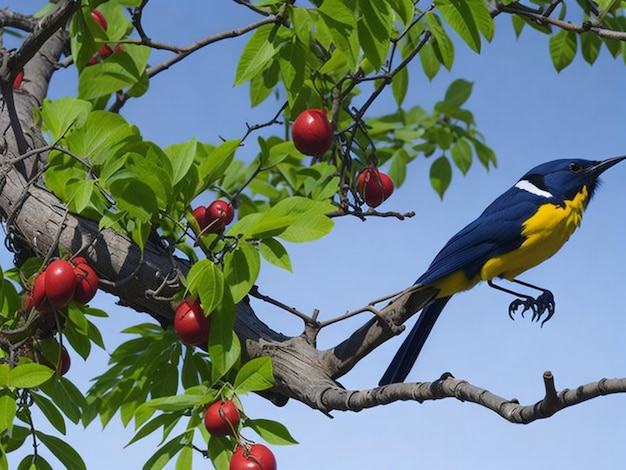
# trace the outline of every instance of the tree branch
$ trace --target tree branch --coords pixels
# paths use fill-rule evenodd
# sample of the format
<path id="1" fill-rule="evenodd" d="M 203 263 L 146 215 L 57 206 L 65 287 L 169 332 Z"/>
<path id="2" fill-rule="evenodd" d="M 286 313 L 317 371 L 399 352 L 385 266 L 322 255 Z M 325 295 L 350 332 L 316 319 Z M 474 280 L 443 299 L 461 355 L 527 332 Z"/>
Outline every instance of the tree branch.
<path id="1" fill-rule="evenodd" d="M 547 370 L 543 376 L 546 393 L 544 398 L 531 405 L 521 405 L 517 400 L 504 398 L 464 380 L 456 379 L 450 374 L 446 373 L 439 379 L 433 382 L 391 384 L 383 387 L 359 391 L 351 391 L 339 388 L 325 390 L 322 394 L 323 408 L 327 410 L 357 411 L 399 401 L 416 401 L 420 403 L 446 398 L 455 398 L 460 401 L 473 403 L 489 409 L 511 423 L 528 424 L 534 421 L 547 418 L 562 410 L 591 399 L 610 394 L 626 392 L 626 378 L 605 379 L 579 386 L 575 389 L 564 389 L 557 393 L 555 388 L 552 373 Z"/>

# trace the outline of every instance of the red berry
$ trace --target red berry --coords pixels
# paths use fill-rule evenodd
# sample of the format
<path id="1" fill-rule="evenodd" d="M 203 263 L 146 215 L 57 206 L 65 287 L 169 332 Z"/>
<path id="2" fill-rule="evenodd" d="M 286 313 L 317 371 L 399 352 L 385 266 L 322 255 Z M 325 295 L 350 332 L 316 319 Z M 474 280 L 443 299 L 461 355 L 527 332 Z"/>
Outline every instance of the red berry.
<path id="1" fill-rule="evenodd" d="M 98 61 L 98 59 L 94 56 L 90 58 L 87 64 L 88 66 L 95 65 Z"/>
<path id="2" fill-rule="evenodd" d="M 46 273 L 47 272 L 43 271 L 36 276 L 31 293 L 32 297 L 32 303 L 37 310 L 43 313 L 48 313 L 53 311 L 52 305 L 50 303 L 46 295 Z"/>
<path id="3" fill-rule="evenodd" d="M 211 404 L 207 409 L 204 416 L 205 427 L 210 434 L 217 436 L 235 435 L 237 433 L 240 420 L 240 413 L 232 400 L 227 400 L 223 401 L 219 400 Z"/>
<path id="4" fill-rule="evenodd" d="M 224 229 L 234 218 L 234 209 L 232 205 L 220 199 L 214 201 L 206 208 L 205 219 L 205 225 L 209 233 L 221 233 Z"/>
<path id="5" fill-rule="evenodd" d="M 201 231 L 202 230 L 206 227 L 206 214 L 207 208 L 204 206 L 198 206 L 197 208 L 193 210 L 193 216 L 195 219 Z"/>
<path id="6" fill-rule="evenodd" d="M 253 444 L 249 445 L 239 445 L 236 447 L 230 462 L 229 470 L 277 470 L 277 465 L 275 457 L 271 451 L 265 446 L 261 444 Z"/>
<path id="7" fill-rule="evenodd" d="M 113 51 L 114 54 L 121 53 L 125 52 L 125 48 L 124 48 L 123 44 L 117 44 Z"/>
<path id="8" fill-rule="evenodd" d="M 292 138 L 295 146 L 302 154 L 319 157 L 329 150 L 332 145 L 333 137 L 333 131 L 331 123 L 328 119 L 325 111 L 320 109 L 310 109 L 302 112 L 295 120 L 292 129 Z"/>
<path id="9" fill-rule="evenodd" d="M 357 177 L 357 191 L 364 200 L 368 206 L 374 208 L 378 206 L 383 202 L 390 197 L 393 192 L 394 188 L 393 182 L 389 176 L 374 167 L 371 166 L 364 169 Z"/>
<path id="10" fill-rule="evenodd" d="M 174 320 L 174 329 L 178 336 L 185 342 L 191 345 L 197 346 L 202 345 L 207 345 L 210 327 L 210 321 L 205 315 L 199 303 L 190 299 L 185 299 L 176 310 Z"/>
<path id="11" fill-rule="evenodd" d="M 73 260 L 74 270 L 77 280 L 77 282 L 74 294 L 74 300 L 83 304 L 87 304 L 95 295 L 97 291 L 99 282 L 99 278 L 95 271 L 87 264 L 85 259 L 81 257 L 78 257 Z"/>
<path id="12" fill-rule="evenodd" d="M 109 45 L 105 44 L 103 44 L 100 48 L 98 53 L 101 58 L 105 59 L 113 54 L 113 50 Z"/>
<path id="13" fill-rule="evenodd" d="M 13 89 L 16 89 L 20 88 L 21 85 L 24 77 L 24 73 L 21 69 L 16 76 L 13 83 Z"/>
<path id="14" fill-rule="evenodd" d="M 47 266 L 45 273 L 45 290 L 46 296 L 52 306 L 56 308 L 64 308 L 70 301 L 73 297 L 76 288 L 77 280 L 74 270 L 74 266 L 66 260 L 55 260 Z"/>
<path id="15" fill-rule="evenodd" d="M 93 10 L 92 12 L 91 10 L 91 16 L 94 20 L 102 29 L 106 31 L 108 27 L 107 21 L 106 20 L 103 14 L 97 10 Z"/>
<path id="16" fill-rule="evenodd" d="M 71 359 L 69 354 L 65 346 L 61 346 L 61 353 L 59 362 L 57 368 L 58 371 L 61 376 L 65 375 L 69 371 L 71 364 Z"/>

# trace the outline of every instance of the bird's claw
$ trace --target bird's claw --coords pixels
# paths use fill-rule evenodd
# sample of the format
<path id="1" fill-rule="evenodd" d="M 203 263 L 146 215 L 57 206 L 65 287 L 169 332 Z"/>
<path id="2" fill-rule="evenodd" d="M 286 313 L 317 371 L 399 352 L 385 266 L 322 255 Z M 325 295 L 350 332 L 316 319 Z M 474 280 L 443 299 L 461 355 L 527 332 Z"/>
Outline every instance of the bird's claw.
<path id="1" fill-rule="evenodd" d="M 547 315 L 540 325 L 542 325 L 552 317 L 555 311 L 555 302 L 553 294 L 549 291 L 545 290 L 536 298 L 529 296 L 525 296 L 515 299 L 509 306 L 509 317 L 514 321 L 514 314 L 522 307 L 521 315 L 523 318 L 525 312 L 529 310 L 533 311 L 531 321 L 539 321 L 544 314 L 547 313 Z"/>

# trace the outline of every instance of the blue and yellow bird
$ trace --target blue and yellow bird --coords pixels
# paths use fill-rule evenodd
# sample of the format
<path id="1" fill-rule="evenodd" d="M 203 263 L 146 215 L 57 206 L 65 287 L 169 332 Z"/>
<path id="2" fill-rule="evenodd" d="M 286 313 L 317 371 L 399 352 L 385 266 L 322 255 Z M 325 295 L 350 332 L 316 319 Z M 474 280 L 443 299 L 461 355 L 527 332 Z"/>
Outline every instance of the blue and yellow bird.
<path id="1" fill-rule="evenodd" d="M 416 286 L 433 290 L 433 297 L 423 308 L 416 323 L 396 354 L 381 380 L 380 385 L 403 381 L 410 371 L 443 308 L 454 294 L 471 288 L 481 281 L 488 281 L 489 285 L 518 297 L 509 306 L 510 317 L 519 309 L 533 311 L 533 319 L 538 320 L 545 314 L 544 323 L 554 314 L 555 301 L 550 291 L 516 279 L 518 275 L 550 258 L 560 249 L 581 223 L 583 213 L 599 184 L 599 176 L 605 171 L 626 158 L 622 156 L 601 161 L 592 161 L 580 159 L 561 159 L 542 164 L 529 171 L 512 187 L 491 203 L 479 217 L 453 236 L 437 255 L 427 270 L 416 282 Z M 498 277 L 540 291 L 540 295 L 534 298 L 497 285 L 492 281 Z"/>

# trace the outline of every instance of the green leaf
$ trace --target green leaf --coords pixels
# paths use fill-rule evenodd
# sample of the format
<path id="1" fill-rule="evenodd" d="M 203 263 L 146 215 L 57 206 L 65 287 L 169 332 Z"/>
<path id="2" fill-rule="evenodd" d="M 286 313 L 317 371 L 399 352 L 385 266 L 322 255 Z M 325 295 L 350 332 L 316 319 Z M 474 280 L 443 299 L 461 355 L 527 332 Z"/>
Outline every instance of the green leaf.
<path id="1" fill-rule="evenodd" d="M 13 426 L 13 421 L 15 417 L 17 408 L 16 397 L 14 393 L 7 388 L 0 388 L 0 432 L 2 435 Z"/>
<path id="2" fill-rule="evenodd" d="M 462 79 L 457 79 L 451 83 L 447 90 L 445 94 L 444 100 L 447 105 L 456 108 L 460 108 L 469 98 L 472 92 L 473 83 Z"/>
<path id="3" fill-rule="evenodd" d="M 193 458 L 193 448 L 191 445 L 187 445 L 183 447 L 179 454 L 179 456 L 176 462 L 175 470 L 188 470 L 192 468 Z"/>
<path id="4" fill-rule="evenodd" d="M 280 242 L 273 238 L 265 238 L 260 241 L 259 248 L 261 254 L 265 260 L 274 265 L 284 269 L 292 273 L 292 268 L 290 259 L 286 249 Z"/>
<path id="5" fill-rule="evenodd" d="M 269 150 L 269 154 L 267 158 L 262 161 L 263 169 L 266 170 L 271 168 L 277 165 L 283 161 L 287 158 L 291 156 L 298 156 L 299 152 L 296 150 L 295 146 L 292 141 L 286 141 L 272 146 Z"/>
<path id="6" fill-rule="evenodd" d="M 452 66 L 454 58 L 454 46 L 450 38 L 443 27 L 439 18 L 436 14 L 430 12 L 425 15 L 425 18 L 428 24 L 429 30 L 433 36 L 434 40 L 432 43 L 433 51 L 439 61 L 446 69 L 450 70 Z"/>
<path id="7" fill-rule="evenodd" d="M 288 30 L 277 24 L 268 24 L 257 28 L 242 51 L 236 72 L 234 86 L 240 85 L 261 74 L 264 70 L 270 66 L 277 56 L 283 41 L 289 36 Z"/>
<path id="8" fill-rule="evenodd" d="M 115 113 L 104 111 L 93 111 L 88 116 L 83 127 L 69 135 L 65 140 L 67 146 L 76 155 L 87 158 L 95 165 L 99 165 L 107 161 L 114 160 L 119 157 L 126 146 L 142 140 L 136 127 L 129 125 L 123 117 Z"/>
<path id="9" fill-rule="evenodd" d="M 494 30 L 494 23 L 486 3 L 482 0 L 437 0 L 436 5 L 441 14 L 444 19 L 475 52 L 479 53 L 481 49 L 480 33 L 489 41 L 493 38 Z"/>
<path id="10" fill-rule="evenodd" d="M 250 420 L 250 419 L 246 421 L 246 425 L 253 429 L 261 437 L 270 444 L 275 445 L 289 445 L 298 443 L 291 435 L 284 425 L 275 421 L 264 419 L 258 419 Z"/>
<path id="11" fill-rule="evenodd" d="M 356 18 L 352 10 L 346 6 L 344 2 L 337 1 L 323 2 L 318 11 L 319 21 L 315 22 L 317 27 L 315 38 L 330 52 L 331 56 L 320 69 L 320 73 L 342 74 L 356 69 L 359 56 L 360 48 Z"/>
<path id="12" fill-rule="evenodd" d="M 285 44 L 280 51 L 279 69 L 288 99 L 291 104 L 295 104 L 296 99 L 303 87 L 307 70 L 307 50 L 294 36 L 293 40 Z M 270 79 L 264 86 L 273 89 L 277 83 Z M 263 75 L 267 78 L 273 78 L 272 76 L 267 77 L 268 73 Z M 272 71 L 273 67 L 267 70 Z"/>
<path id="13" fill-rule="evenodd" d="M 58 409 L 52 402 L 42 395 L 30 392 L 36 404 L 51 425 L 62 434 L 66 434 L 66 426 L 65 421 L 62 414 Z"/>
<path id="14" fill-rule="evenodd" d="M 415 8 L 414 4 L 412 0 L 388 0 L 391 7 L 397 14 L 402 21 L 404 26 L 408 26 L 411 22 L 413 18 Z"/>
<path id="15" fill-rule="evenodd" d="M 177 412 L 187 410 L 204 403 L 204 397 L 200 395 L 184 394 L 158 398 L 146 402 L 142 407 L 147 407 L 153 409 L 169 412 Z"/>
<path id="16" fill-rule="evenodd" d="M 48 395 L 65 416 L 75 424 L 79 422 L 83 416 L 82 411 L 87 405 L 86 399 L 83 394 L 72 382 L 62 376 L 61 378 L 48 381 L 41 386 L 41 390 Z"/>
<path id="17" fill-rule="evenodd" d="M 82 100 L 70 97 L 66 97 L 53 101 L 46 99 L 41 110 L 42 126 L 42 130 L 50 134 L 54 140 L 58 139 L 66 132 L 73 127 L 79 128 L 83 126 L 88 115 L 91 110 L 91 104 L 87 101 Z"/>
<path id="18" fill-rule="evenodd" d="M 433 44 L 429 42 L 422 47 L 419 54 L 421 64 L 425 74 L 431 80 L 435 77 L 438 72 L 440 68 L 440 62 L 437 58 L 437 54 L 435 53 Z"/>
<path id="19" fill-rule="evenodd" d="M 265 390 L 271 388 L 274 384 L 274 379 L 272 369 L 272 363 L 270 357 L 257 357 L 245 363 L 238 372 L 233 385 L 236 393 L 241 394 Z"/>
<path id="20" fill-rule="evenodd" d="M 254 238 L 265 238 L 273 236 L 278 236 L 286 241 L 295 242 L 306 242 L 315 240 L 329 233 L 334 225 L 333 221 L 326 215 L 334 210 L 334 206 L 326 201 L 316 201 L 297 196 L 284 199 L 271 208 L 260 218 L 251 235 Z M 235 224 L 231 230 L 236 228 Z"/>
<path id="21" fill-rule="evenodd" d="M 233 448 L 232 442 L 228 438 L 220 436 L 210 436 L 208 442 L 208 447 L 207 451 L 210 459 L 216 470 L 228 470 Z"/>
<path id="22" fill-rule="evenodd" d="M 576 54 L 577 46 L 577 33 L 572 31 L 560 30 L 549 38 L 549 49 L 553 64 L 558 72 L 559 72 L 569 65 L 573 60 Z"/>
<path id="23" fill-rule="evenodd" d="M 224 257 L 224 275 L 226 283 L 230 289 L 234 302 L 237 303 L 243 299 L 248 293 L 258 277 L 260 270 L 260 258 L 259 251 L 250 244 L 244 241 L 240 243 L 234 251 L 227 253 Z"/>
<path id="24" fill-rule="evenodd" d="M 395 75 L 392 81 L 392 92 L 397 105 L 401 107 L 407 94 L 409 82 L 409 75 L 408 68 L 404 67 Z"/>
<path id="25" fill-rule="evenodd" d="M 174 185 L 183 179 L 192 166 L 193 165 L 197 150 L 197 140 L 194 138 L 189 141 L 184 143 L 171 145 L 163 149 L 165 154 L 169 158 L 173 172 L 172 177 L 172 184 Z"/>
<path id="26" fill-rule="evenodd" d="M 54 436 L 48 435 L 40 431 L 35 431 L 38 438 L 52 453 L 66 468 L 73 470 L 86 470 L 85 464 L 80 455 L 70 446 L 62 440 Z"/>
<path id="27" fill-rule="evenodd" d="M 461 171 L 465 175 L 471 166 L 472 162 L 472 150 L 468 140 L 461 138 L 451 147 L 450 154 L 455 164 Z"/>
<path id="28" fill-rule="evenodd" d="M 36 363 L 24 363 L 26 364 L 21 364 L 10 370 L 8 380 L 8 385 L 17 388 L 32 388 L 37 387 L 49 379 L 55 372 L 49 367 Z"/>
<path id="29" fill-rule="evenodd" d="M 162 427 L 165 429 L 177 423 L 183 416 L 182 414 L 166 413 L 157 416 L 142 426 L 133 437 L 126 445 L 125 448 L 151 434 L 158 429 Z"/>
<path id="30" fill-rule="evenodd" d="M 132 44 L 125 44 L 123 52 L 114 53 L 105 60 L 94 65 L 85 67 L 80 74 L 78 91 L 79 98 L 90 100 L 107 96 L 117 91 L 133 85 L 145 79 L 144 74 L 151 51 L 149 47 Z"/>
<path id="31" fill-rule="evenodd" d="M 430 171 L 430 180 L 432 186 L 440 197 L 442 198 L 451 181 L 452 175 L 452 169 L 449 160 L 443 156 L 435 160 L 431 166 Z"/>
<path id="32" fill-rule="evenodd" d="M 143 470 L 162 470 L 168 462 L 185 446 L 184 441 L 185 432 L 175 437 L 159 448 L 148 460 L 143 466 Z"/>
<path id="33" fill-rule="evenodd" d="M 232 161 L 234 157 L 235 153 L 241 142 L 239 138 L 234 140 L 226 141 L 217 147 L 208 152 L 205 147 L 199 145 L 197 158 L 200 158 L 199 173 L 199 178 L 203 183 L 203 187 L 207 187 L 221 178 Z"/>
<path id="34" fill-rule="evenodd" d="M 475 137 L 472 141 L 477 156 L 479 160 L 485 168 L 489 169 L 490 163 L 497 167 L 497 161 L 495 153 L 492 149 L 477 139 Z"/>
<path id="35" fill-rule="evenodd" d="M 411 161 L 411 157 L 405 148 L 399 148 L 393 155 L 389 172 L 389 176 L 395 184 L 399 188 L 404 182 L 406 178 L 407 164 Z"/>
<path id="36" fill-rule="evenodd" d="M 585 33 L 580 35 L 581 45 L 581 49 L 582 55 L 585 61 L 591 65 L 594 64 L 600 52 L 602 44 L 601 38 L 597 35 L 593 33 Z"/>
<path id="37" fill-rule="evenodd" d="M 390 43 L 390 39 L 393 17 L 391 9 L 386 1 L 359 0 L 358 8 L 361 15 L 357 24 L 358 30 L 359 43 L 366 59 L 372 64 L 375 70 L 379 70 L 385 62 Z"/>
<path id="38" fill-rule="evenodd" d="M 211 368 L 212 380 L 214 383 L 222 377 L 236 364 L 239 359 L 241 350 L 241 346 L 237 336 L 233 331 L 235 320 L 235 305 L 227 294 L 220 308 L 211 316 L 211 327 L 209 335 L 209 355 L 211 359 L 212 369 Z"/>
<path id="39" fill-rule="evenodd" d="M 192 294 L 199 296 L 201 305 L 206 315 L 208 315 L 216 309 L 222 302 L 224 294 L 224 275 L 217 265 L 209 260 L 205 259 L 199 261 L 192 266 L 187 275 L 187 287 Z"/>

